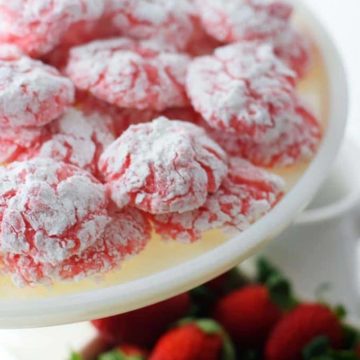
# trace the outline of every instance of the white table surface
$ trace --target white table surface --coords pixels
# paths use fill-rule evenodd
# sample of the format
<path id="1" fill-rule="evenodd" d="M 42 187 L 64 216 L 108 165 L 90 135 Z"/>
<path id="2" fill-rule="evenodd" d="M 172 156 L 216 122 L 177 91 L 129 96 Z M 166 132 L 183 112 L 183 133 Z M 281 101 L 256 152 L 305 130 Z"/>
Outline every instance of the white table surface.
<path id="1" fill-rule="evenodd" d="M 337 43 L 346 65 L 350 83 L 351 97 L 351 106 L 350 121 L 348 129 L 348 136 L 355 138 L 360 142 L 360 25 L 360 0 L 303 0 L 322 20 L 334 37 Z M 86 323 L 72 325 L 40 329 L 18 330 L 0 330 L 0 360 L 65 360 L 71 349 L 75 349 L 81 347 L 89 339 L 94 335 L 93 329 Z"/>

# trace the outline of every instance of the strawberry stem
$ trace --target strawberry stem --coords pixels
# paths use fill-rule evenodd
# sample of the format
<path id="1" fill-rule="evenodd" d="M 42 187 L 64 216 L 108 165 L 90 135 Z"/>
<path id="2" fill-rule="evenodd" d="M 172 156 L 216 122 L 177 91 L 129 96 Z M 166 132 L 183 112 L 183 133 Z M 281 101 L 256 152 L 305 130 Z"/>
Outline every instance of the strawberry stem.
<path id="1" fill-rule="evenodd" d="M 71 360 L 82 360 L 82 356 L 78 353 L 74 352 L 72 354 L 71 352 L 70 359 Z"/>
<path id="2" fill-rule="evenodd" d="M 279 308 L 285 311 L 289 311 L 298 305 L 298 301 L 296 299 L 293 294 L 292 287 L 289 281 L 283 276 L 282 272 L 273 265 L 265 258 L 259 258 L 257 261 L 257 278 L 259 282 L 265 285 L 268 289 L 272 302 L 279 306 Z"/>
<path id="3" fill-rule="evenodd" d="M 328 338 L 324 336 L 319 336 L 310 342 L 303 350 L 303 359 L 306 360 L 357 360 L 358 358 L 355 352 L 351 350 L 336 350 L 332 349 Z"/>
<path id="4" fill-rule="evenodd" d="M 193 322 L 206 334 L 222 334 L 224 330 L 223 329 L 218 323 L 211 319 L 200 319 Z"/>
<path id="5" fill-rule="evenodd" d="M 274 276 L 283 276 L 280 270 L 277 268 L 272 264 L 265 258 L 263 257 L 259 257 L 261 258 L 258 258 L 256 263 L 257 277 L 257 282 L 264 284 L 266 284 L 269 279 Z"/>
<path id="6" fill-rule="evenodd" d="M 286 279 L 280 276 L 274 275 L 268 279 L 266 285 L 269 291 L 270 297 L 273 303 L 275 303 L 281 310 L 288 311 L 294 308 L 298 305 L 298 301 L 294 298 L 291 285 Z"/>
<path id="7" fill-rule="evenodd" d="M 116 350 L 114 350 L 103 354 L 99 356 L 98 360 L 145 360 L 145 358 L 143 356 L 139 355 L 127 355 L 122 352 L 123 351 Z"/>

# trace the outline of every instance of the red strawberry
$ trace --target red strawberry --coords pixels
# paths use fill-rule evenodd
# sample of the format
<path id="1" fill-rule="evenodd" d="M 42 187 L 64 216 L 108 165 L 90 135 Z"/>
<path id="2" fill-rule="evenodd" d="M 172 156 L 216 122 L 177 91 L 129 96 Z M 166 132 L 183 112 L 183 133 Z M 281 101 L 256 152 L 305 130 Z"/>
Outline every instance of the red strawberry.
<path id="1" fill-rule="evenodd" d="M 190 291 L 190 295 L 192 300 L 192 311 L 191 315 L 195 317 L 209 317 L 212 312 L 212 310 L 219 298 L 227 294 L 235 289 L 237 289 L 249 283 L 249 280 L 236 268 L 235 268 L 227 272 L 202 285 L 195 288 Z"/>
<path id="2" fill-rule="evenodd" d="M 233 290 L 242 287 L 250 281 L 236 268 L 234 268 L 229 271 L 211 280 L 203 285 L 208 288 L 212 291 L 217 295 L 221 296 L 226 294 Z"/>
<path id="3" fill-rule="evenodd" d="M 272 332 L 266 344 L 265 355 L 266 360 L 301 360 L 303 350 L 311 341 L 320 336 L 328 338 L 332 348 L 340 348 L 342 341 L 342 330 L 340 322 L 334 313 L 327 307 L 321 304 L 302 304 L 285 316 L 276 326 Z"/>
<path id="4" fill-rule="evenodd" d="M 226 273 L 221 275 L 215 278 L 204 284 L 204 286 L 207 286 L 208 288 L 216 293 L 220 293 L 221 294 L 226 286 L 226 282 L 228 281 L 229 274 L 228 272 Z"/>
<path id="5" fill-rule="evenodd" d="M 355 349 L 355 352 L 358 359 L 360 359 L 360 344 L 358 344 Z"/>
<path id="6" fill-rule="evenodd" d="M 222 359 L 231 360 L 235 360 L 235 355 L 231 344 L 220 326 L 212 320 L 203 319 L 195 322 L 187 322 L 180 326 L 169 331 L 160 338 L 148 360 L 218 360 Z"/>
<path id="7" fill-rule="evenodd" d="M 265 286 L 259 285 L 251 285 L 235 291 L 220 299 L 215 308 L 214 317 L 226 330 L 234 340 L 237 343 L 242 347 L 251 348 L 261 346 L 265 341 L 271 330 L 281 317 L 281 312 L 278 306 L 271 301 L 269 291 Z"/>
<path id="8" fill-rule="evenodd" d="M 120 343 L 129 343 L 138 345 L 142 347 L 151 347 L 157 339 L 166 329 L 169 325 L 183 317 L 189 312 L 191 306 L 189 294 L 185 293 L 180 295 L 156 304 L 144 308 L 119 315 L 107 318 L 92 321 L 92 323 L 106 340 L 113 344 Z"/>

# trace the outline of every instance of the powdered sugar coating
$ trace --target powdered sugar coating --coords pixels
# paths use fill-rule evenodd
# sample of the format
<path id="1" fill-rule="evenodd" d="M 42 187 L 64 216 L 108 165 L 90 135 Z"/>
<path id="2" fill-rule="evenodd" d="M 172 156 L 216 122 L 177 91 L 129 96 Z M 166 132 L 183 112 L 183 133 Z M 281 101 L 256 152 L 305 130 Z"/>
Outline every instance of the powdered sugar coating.
<path id="1" fill-rule="evenodd" d="M 99 169 L 104 175 L 109 187 L 113 201 L 121 208 L 129 204 L 151 213 L 182 212 L 194 209 L 202 205 L 206 200 L 208 192 L 216 192 L 227 172 L 227 162 L 226 157 L 222 149 L 206 135 L 202 129 L 192 124 L 175 120 L 169 121 L 166 117 L 162 117 L 145 124 L 133 125 L 118 138 L 113 144 L 108 147 L 100 158 Z"/>
<path id="2" fill-rule="evenodd" d="M 17 46 L 10 44 L 4 43 L 6 44 L 0 44 L 0 60 L 6 60 L 10 61 L 12 60 L 16 60 L 24 56 L 24 54 Z"/>
<path id="3" fill-rule="evenodd" d="M 271 139 L 267 142 L 263 141 L 256 141 L 255 138 L 247 136 L 239 136 L 232 134 L 221 132 L 208 128 L 209 135 L 217 141 L 229 155 L 243 157 L 255 164 L 261 166 L 279 167 L 290 166 L 300 162 L 310 160 L 316 153 L 322 137 L 322 130 L 320 124 L 312 113 L 303 106 L 297 106 L 294 111 L 284 113 L 280 115 L 283 119 L 283 131 L 276 137 Z"/>
<path id="4" fill-rule="evenodd" d="M 240 158 L 232 158 L 230 162 L 229 174 L 224 180 L 216 193 L 210 195 L 204 205 L 198 209 L 180 214 L 178 213 L 158 215 L 152 217 L 156 232 L 161 235 L 164 239 L 170 240 L 171 239 L 186 243 L 195 241 L 201 238 L 203 232 L 210 230 L 223 228 L 233 231 L 243 231 L 265 214 L 276 204 L 282 195 L 284 190 L 284 184 L 282 179 L 259 168 Z"/>
<path id="5" fill-rule="evenodd" d="M 50 135 L 46 127 L 36 128 L 12 128 L 5 126 L 0 128 L 0 165 L 16 161 L 24 160 L 32 158 L 36 154 L 43 142 L 47 140 Z"/>
<path id="6" fill-rule="evenodd" d="M 208 33 L 218 40 L 224 42 L 233 42 L 245 40 L 259 40 L 270 39 L 281 32 L 288 24 L 292 11 L 292 7 L 284 2 L 275 0 L 229 0 L 225 1 L 221 0 L 197 0 L 196 3 L 199 9 L 199 13 L 203 24 Z"/>
<path id="7" fill-rule="evenodd" d="M 81 278 L 95 274 L 107 272 L 119 267 L 123 261 L 132 257 L 140 253 L 146 246 L 150 239 L 151 231 L 151 227 L 146 217 L 139 210 L 132 208 L 121 209 L 111 214 L 111 220 L 105 231 L 104 238 L 96 243 L 95 245 L 84 252 L 81 257 L 77 256 L 65 261 L 59 268 L 57 272 L 57 278 L 66 279 Z"/>
<path id="8" fill-rule="evenodd" d="M 256 137 L 229 133 L 211 128 L 206 121 L 202 119 L 201 115 L 195 112 L 191 107 L 178 109 L 170 109 L 164 112 L 165 116 L 191 122 L 205 129 L 210 137 L 214 139 L 226 152 L 230 156 L 244 158 L 259 166 L 274 167 L 279 167 L 290 166 L 300 162 L 310 160 L 316 153 L 322 137 L 322 129 L 319 122 L 309 109 L 299 100 L 294 110 L 279 114 L 282 119 L 281 124 L 283 129 L 278 136 L 268 136 L 269 141 L 257 141 Z M 277 129 L 272 134 L 278 134 Z"/>
<path id="9" fill-rule="evenodd" d="M 111 24 L 122 32 L 126 36 L 139 40 L 146 40 L 149 44 L 153 43 L 160 44 L 164 47 L 174 50 L 184 50 L 189 43 L 193 32 L 193 24 L 192 20 L 193 6 L 191 1 L 185 0 L 110 0 L 108 6 L 108 11 L 112 16 L 112 20 Z"/>
<path id="10" fill-rule="evenodd" d="M 213 56 L 206 56 L 195 59 L 189 67 L 187 79 L 187 88 L 188 94 L 194 107 L 212 127 L 229 132 L 266 137 L 269 130 L 276 128 L 279 120 L 276 116 L 278 112 L 292 109 L 295 95 L 294 81 L 295 73 L 284 64 L 274 55 L 272 46 L 268 44 L 260 44 L 256 42 L 245 42 L 223 47 L 216 50 Z"/>
<path id="11" fill-rule="evenodd" d="M 2 254 L 21 255 L 29 256 L 36 262 L 43 262 L 51 264 L 56 264 L 75 255 L 80 255 L 86 249 L 93 245 L 103 234 L 105 228 L 109 222 L 109 218 L 107 210 L 108 202 L 104 186 L 89 174 L 79 168 L 49 159 L 35 159 L 30 161 L 14 163 L 0 170 L 0 250 Z"/>
<path id="12" fill-rule="evenodd" d="M 86 170 L 97 176 L 97 162 L 104 149 L 115 140 L 113 125 L 111 117 L 95 112 L 86 115 L 81 111 L 71 107 L 63 116 L 51 123 L 49 127 L 51 135 L 50 139 L 44 142 L 39 150 L 37 156 L 43 157 L 65 162 Z"/>
<path id="13" fill-rule="evenodd" d="M 41 0 L 0 0 L 0 41 L 12 43 L 18 46 L 26 53 L 32 56 L 38 56 L 46 53 L 53 49 L 60 41 L 63 36 L 71 25 L 83 20 L 89 20 L 98 18 L 103 14 L 104 8 L 103 1 L 73 0 L 49 0 L 45 1 Z"/>
<path id="14" fill-rule="evenodd" d="M 126 38 L 121 38 L 101 41 L 96 41 L 83 46 L 76 47 L 71 50 L 66 72 L 80 90 L 86 90 L 95 96 L 114 105 L 127 108 L 163 110 L 168 107 L 177 106 L 184 106 L 188 102 L 184 86 L 189 57 L 183 54 L 171 53 L 153 49 Z"/>
<path id="15" fill-rule="evenodd" d="M 274 51 L 277 56 L 293 70 L 296 72 L 299 78 L 303 77 L 305 75 L 311 64 L 311 48 L 310 41 L 302 34 L 290 26 L 274 38 L 272 42 L 274 46 Z"/>
<path id="16" fill-rule="evenodd" d="M 105 273 L 116 268 L 120 267 L 123 261 L 137 254 L 143 250 L 150 238 L 150 227 L 149 223 L 143 214 L 138 210 L 130 208 L 110 213 L 110 223 L 105 227 L 104 236 L 100 237 L 97 242 L 88 248 L 80 255 L 75 255 L 56 264 L 53 264 L 35 261 L 31 256 L 25 255 L 18 255 L 8 254 L 2 259 L 6 267 L 6 272 L 12 274 L 15 282 L 19 286 L 36 284 L 41 283 L 49 283 L 60 280 L 79 280 L 86 277 L 101 273 Z"/>
<path id="17" fill-rule="evenodd" d="M 21 127 L 27 127 L 42 126 L 50 122 L 62 114 L 65 110 L 74 100 L 74 86 L 70 80 L 60 75 L 57 70 L 38 61 L 23 56 L 12 60 L 0 60 L 0 126 Z"/>

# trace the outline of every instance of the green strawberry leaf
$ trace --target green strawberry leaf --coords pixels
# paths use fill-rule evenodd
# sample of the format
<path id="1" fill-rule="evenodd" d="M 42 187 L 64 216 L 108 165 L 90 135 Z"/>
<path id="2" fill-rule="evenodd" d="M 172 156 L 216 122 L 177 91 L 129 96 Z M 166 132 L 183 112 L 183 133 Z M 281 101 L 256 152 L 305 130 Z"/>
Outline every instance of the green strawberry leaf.
<path id="1" fill-rule="evenodd" d="M 271 300 L 283 310 L 287 311 L 293 309 L 298 303 L 296 299 L 294 298 L 292 288 L 290 283 L 284 278 L 280 275 L 273 275 L 267 279 L 266 284 L 267 288 L 268 288 Z"/>
<path id="2" fill-rule="evenodd" d="M 223 338 L 223 342 L 222 355 L 221 360 L 236 360 L 236 355 L 235 348 L 228 334 L 224 332 L 223 332 L 222 336 Z"/>
<path id="3" fill-rule="evenodd" d="M 344 320 L 347 314 L 347 310 L 346 309 L 343 305 L 339 304 L 341 305 L 337 305 L 333 310 L 335 314 L 338 318 L 340 320 Z"/>
<path id="4" fill-rule="evenodd" d="M 204 333 L 209 334 L 222 334 L 223 332 L 223 328 L 215 321 L 211 319 L 199 319 L 195 321 L 195 323 Z"/>
<path id="5" fill-rule="evenodd" d="M 334 360 L 358 360 L 358 358 L 356 354 L 352 351 L 346 351 L 342 350 L 340 351 L 330 350 L 329 353 L 329 359 Z"/>
<path id="6" fill-rule="evenodd" d="M 114 350 L 103 354 L 98 357 L 98 360 L 144 360 L 144 357 L 139 355 L 127 355 L 118 350 Z"/>
<path id="7" fill-rule="evenodd" d="M 319 336 L 312 340 L 303 350 L 303 359 L 306 360 L 312 360 L 315 358 L 327 355 L 327 353 L 330 347 L 329 339 L 327 337 L 323 336 Z"/>
<path id="8" fill-rule="evenodd" d="M 228 293 L 245 285 L 250 283 L 249 279 L 237 268 L 233 268 L 233 269 L 227 272 L 223 275 L 224 277 L 221 287 L 218 291 L 213 289 L 208 283 L 206 283 L 191 290 L 190 289 L 190 294 L 192 302 L 192 306 L 190 310 L 189 315 L 190 316 L 201 318 L 210 316 L 214 304 L 218 301 L 219 297 L 223 296 Z"/>
<path id="9" fill-rule="evenodd" d="M 82 360 L 82 356 L 78 353 L 74 352 L 70 355 L 70 360 Z"/>
<path id="10" fill-rule="evenodd" d="M 334 355 L 334 360 L 357 360 L 359 359 L 355 353 L 348 351 L 349 352 L 342 351 L 344 352 L 338 352 L 338 353 Z"/>
<path id="11" fill-rule="evenodd" d="M 228 294 L 234 290 L 238 289 L 251 283 L 250 279 L 237 268 L 236 267 L 228 271 L 226 281 L 225 281 L 223 290 L 224 294 Z"/>
<path id="12" fill-rule="evenodd" d="M 123 354 L 116 350 L 115 350 L 103 354 L 99 356 L 98 360 L 126 360 L 126 359 Z"/>
<path id="13" fill-rule="evenodd" d="M 240 357 L 241 360 L 262 360 L 261 352 L 258 350 L 246 350 L 241 352 Z"/>
<path id="14" fill-rule="evenodd" d="M 357 346 L 360 342 L 360 331 L 351 326 L 346 324 L 345 323 L 342 327 L 343 331 L 343 343 L 344 343 L 343 347 L 346 349 L 351 349 Z"/>
<path id="15" fill-rule="evenodd" d="M 257 282 L 264 284 L 273 276 L 282 276 L 282 275 L 281 271 L 269 262 L 266 258 L 262 257 L 261 257 L 259 258 L 258 258 L 256 263 L 257 275 Z"/>
<path id="16" fill-rule="evenodd" d="M 257 267 L 257 281 L 265 285 L 268 289 L 270 294 L 271 300 L 283 310 L 288 311 L 295 307 L 298 303 L 293 294 L 292 287 L 289 281 L 283 275 L 281 271 L 270 263 L 267 259 L 263 258 L 259 258 L 256 265 Z"/>
<path id="17" fill-rule="evenodd" d="M 303 351 L 303 359 L 306 360 L 358 360 L 357 356 L 353 350 L 337 350 L 331 349 L 328 337 L 321 336 L 316 338 L 305 347 Z"/>
<path id="18" fill-rule="evenodd" d="M 172 328 L 175 327 L 179 327 L 194 323 L 196 322 L 196 318 L 194 317 L 186 317 L 184 318 L 183 318 L 175 323 L 171 326 Z"/>
<path id="19" fill-rule="evenodd" d="M 211 309 L 217 300 L 216 296 L 206 285 L 202 285 L 190 291 L 190 295 L 192 304 L 189 315 L 193 317 L 205 317 L 209 315 Z"/>

